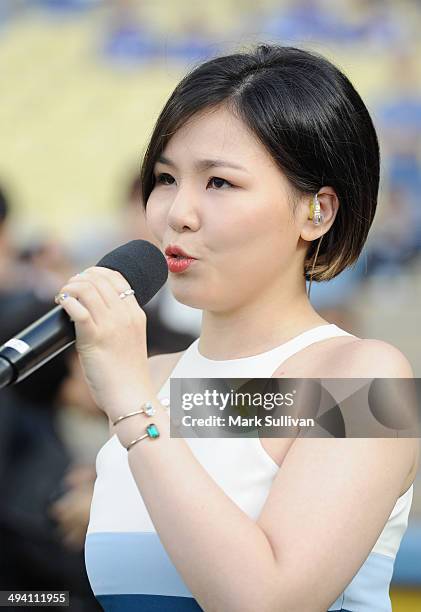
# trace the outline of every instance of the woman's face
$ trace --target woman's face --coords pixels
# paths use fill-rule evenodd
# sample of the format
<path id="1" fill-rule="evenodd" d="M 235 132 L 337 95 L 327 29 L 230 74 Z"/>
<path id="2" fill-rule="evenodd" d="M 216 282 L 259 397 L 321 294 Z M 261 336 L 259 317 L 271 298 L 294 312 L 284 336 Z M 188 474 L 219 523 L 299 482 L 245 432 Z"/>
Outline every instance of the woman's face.
<path id="1" fill-rule="evenodd" d="M 214 311 L 227 311 L 258 299 L 265 293 L 276 295 L 281 286 L 285 288 L 285 275 L 293 262 L 297 269 L 297 244 L 301 230 L 293 221 L 287 180 L 262 145 L 240 120 L 223 107 L 212 111 L 206 110 L 196 115 L 173 135 L 162 154 L 165 160 L 157 162 L 154 169 L 155 185 L 148 199 L 146 213 L 148 226 L 157 239 L 163 252 L 169 244 L 176 245 L 198 260 L 182 273 L 169 273 L 170 288 L 175 298 L 180 302 L 193 307 Z M 197 166 L 204 160 L 220 160 L 211 168 Z"/>

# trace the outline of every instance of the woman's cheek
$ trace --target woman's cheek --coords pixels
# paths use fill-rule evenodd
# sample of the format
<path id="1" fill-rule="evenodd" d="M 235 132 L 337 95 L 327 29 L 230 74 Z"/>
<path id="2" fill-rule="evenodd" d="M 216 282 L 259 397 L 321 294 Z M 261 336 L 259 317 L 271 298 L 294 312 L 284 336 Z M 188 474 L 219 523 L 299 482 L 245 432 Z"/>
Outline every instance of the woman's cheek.
<path id="1" fill-rule="evenodd" d="M 165 230 L 165 218 L 163 214 L 159 214 L 156 206 L 153 206 L 153 203 L 148 200 L 148 205 L 146 209 L 146 223 L 148 228 L 150 232 L 158 242 L 160 244 L 162 244 L 164 234 Z"/>

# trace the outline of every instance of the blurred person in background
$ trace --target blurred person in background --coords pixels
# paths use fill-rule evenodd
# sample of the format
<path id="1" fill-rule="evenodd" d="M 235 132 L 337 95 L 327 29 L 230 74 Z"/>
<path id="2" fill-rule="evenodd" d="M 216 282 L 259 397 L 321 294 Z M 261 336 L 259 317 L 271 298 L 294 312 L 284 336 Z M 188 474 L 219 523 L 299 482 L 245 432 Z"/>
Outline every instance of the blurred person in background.
<path id="1" fill-rule="evenodd" d="M 43 274 L 35 274 L 30 264 L 19 260 L 19 250 L 14 242 L 10 228 L 10 219 L 12 208 L 9 198 L 6 194 L 4 188 L 0 187 L 0 324 L 5 332 L 7 324 L 13 325 L 13 321 L 26 320 L 28 303 L 35 294 L 31 285 L 33 276 L 37 279 L 41 294 L 43 294 Z M 51 288 L 49 295 L 51 301 Z"/>
<path id="2" fill-rule="evenodd" d="M 382 274 L 397 275 L 403 271 L 406 265 L 412 261 L 419 253 L 416 245 L 414 233 L 414 216 L 407 189 L 397 183 L 390 183 L 383 201 L 383 215 L 377 231 L 371 240 L 368 251 L 368 276 Z"/>
<path id="3" fill-rule="evenodd" d="M 6 193 L 5 189 L 0 183 L 0 307 L 3 299 L 5 301 L 8 295 L 20 289 L 20 278 L 17 277 L 17 251 L 13 243 L 10 227 L 10 222 L 11 206 L 9 197 Z"/>
<path id="4" fill-rule="evenodd" d="M 73 609 L 79 612 L 99 609 L 91 593 L 85 570 L 83 555 L 83 541 L 87 526 L 95 472 L 94 464 L 96 453 L 106 437 L 104 417 L 96 407 L 88 390 L 74 348 L 69 348 L 21 382 L 0 391 L 0 580 L 2 589 L 53 588 L 70 590 Z M 10 227 L 11 206 L 3 188 L 0 192 L 0 346 L 54 307 L 52 293 L 72 266 L 65 253 L 52 243 L 27 247 L 21 251 L 15 246 Z"/>
<path id="5" fill-rule="evenodd" d="M 70 347 L 20 382 L 0 391 L 0 580 L 2 589 L 69 590 L 72 611 L 86 612 L 100 609 L 93 598 L 86 575 L 83 554 L 83 544 L 87 526 L 95 476 L 94 458 L 98 449 L 106 438 L 106 427 L 102 413 L 97 409 L 87 388 L 74 347 Z M 0 319 L 0 345 L 54 307 L 53 301 L 42 301 L 36 296 L 29 296 L 18 312 L 2 311 Z M 79 424 L 65 415 L 68 411 L 80 413 Z"/>
<path id="6" fill-rule="evenodd" d="M 397 48 L 392 56 L 389 69 L 391 81 L 394 85 L 393 94 L 388 90 L 377 104 L 377 114 L 381 137 L 385 152 L 385 189 L 389 194 L 389 207 L 382 216 L 385 224 L 385 231 L 390 232 L 390 223 L 397 221 L 400 226 L 405 222 L 405 228 L 399 227 L 395 241 L 399 239 L 403 253 L 403 264 L 411 251 L 414 257 L 421 249 L 421 208 L 420 204 L 421 182 L 421 93 L 419 89 L 417 54 L 409 47 Z M 396 220 L 396 211 L 402 209 L 403 220 Z M 399 266 L 399 253 L 395 252 L 396 262 Z"/>
<path id="7" fill-rule="evenodd" d="M 67 277 L 74 272 L 74 265 L 62 242 L 50 236 L 40 237 L 21 248 L 18 253 L 18 261 L 25 273 L 23 280 L 24 285 L 41 299 L 51 299 L 57 288 L 62 283 L 62 279 Z"/>
<path id="8" fill-rule="evenodd" d="M 69 255 L 60 242 L 51 237 L 41 237 L 23 246 L 18 246 L 15 242 L 10 225 L 13 208 L 13 204 L 4 188 L 0 184 L 0 311 L 2 302 L 7 309 L 7 303 L 10 303 L 10 307 L 18 307 L 20 298 L 25 302 L 26 296 L 35 294 L 42 300 L 51 298 L 57 289 L 74 269 Z"/>

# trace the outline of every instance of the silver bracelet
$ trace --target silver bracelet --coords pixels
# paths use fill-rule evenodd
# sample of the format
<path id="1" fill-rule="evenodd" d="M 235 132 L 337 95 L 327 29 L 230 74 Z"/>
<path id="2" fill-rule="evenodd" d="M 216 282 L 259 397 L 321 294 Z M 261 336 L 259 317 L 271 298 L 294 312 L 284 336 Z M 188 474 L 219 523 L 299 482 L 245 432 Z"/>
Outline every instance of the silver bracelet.
<path id="1" fill-rule="evenodd" d="M 156 411 L 151 402 L 148 401 L 143 404 L 141 409 L 127 414 L 119 417 L 113 422 L 113 426 L 114 426 L 123 420 L 132 416 L 144 413 L 148 416 L 155 415 Z M 164 408 L 169 406 L 169 402 L 168 398 L 164 398 L 160 403 L 162 404 Z"/>
<path id="2" fill-rule="evenodd" d="M 148 416 L 152 416 L 156 412 L 151 402 L 148 401 L 143 404 L 143 408 L 137 411 L 132 412 L 121 416 L 116 419 L 113 424 L 114 426 L 120 422 L 121 421 L 132 416 L 144 413 Z"/>

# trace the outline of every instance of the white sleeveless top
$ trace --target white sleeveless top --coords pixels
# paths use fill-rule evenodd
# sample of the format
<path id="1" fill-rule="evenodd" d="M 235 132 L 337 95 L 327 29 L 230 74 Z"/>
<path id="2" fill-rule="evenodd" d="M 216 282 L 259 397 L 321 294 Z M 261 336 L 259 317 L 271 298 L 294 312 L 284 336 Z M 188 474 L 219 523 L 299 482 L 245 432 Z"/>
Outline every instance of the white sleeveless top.
<path id="1" fill-rule="evenodd" d="M 105 610 L 120 611 L 201 611 L 200 607 L 176 570 L 159 539 L 130 469 L 126 451 L 114 434 L 98 452 L 96 463 L 97 473 L 85 546 L 85 557 L 88 576 L 94 594 Z M 279 467 L 263 448 L 258 437 L 222 438 L 185 438 L 196 458 L 224 491 L 253 521 L 259 516 Z M 413 484 L 405 494 L 399 497 L 381 534 L 369 555 L 351 582 L 330 607 L 328 611 L 371 612 L 392 612 L 389 589 L 395 558 L 403 535 L 406 529 L 413 495 Z M 273 349 L 250 357 L 221 361 L 205 358 L 198 350 L 199 339 L 195 340 L 181 357 L 158 394 L 158 399 L 170 398 L 170 378 L 269 378 L 284 361 L 297 352 L 318 341 L 337 336 L 352 335 L 334 324 L 325 324 L 309 330 Z"/>

